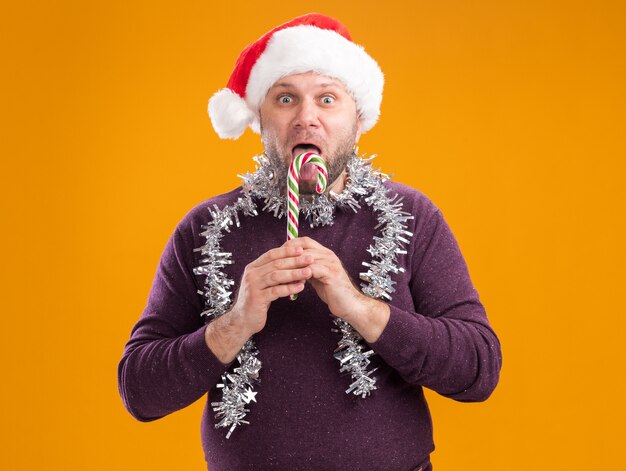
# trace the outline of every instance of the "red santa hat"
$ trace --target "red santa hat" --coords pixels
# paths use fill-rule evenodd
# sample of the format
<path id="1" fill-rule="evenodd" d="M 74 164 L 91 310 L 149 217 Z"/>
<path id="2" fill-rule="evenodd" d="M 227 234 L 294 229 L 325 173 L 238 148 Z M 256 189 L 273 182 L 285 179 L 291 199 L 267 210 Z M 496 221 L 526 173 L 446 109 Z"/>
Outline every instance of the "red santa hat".
<path id="1" fill-rule="evenodd" d="M 238 58 L 226 88 L 220 90 L 210 98 L 208 108 L 209 116 L 216 132 L 222 138 L 238 139 L 249 125 L 255 133 L 260 133 L 259 109 L 268 91 L 277 80 L 285 76 L 312 71 L 341 80 L 355 99 L 363 133 L 372 128 L 378 120 L 384 81 L 383 74 L 377 63 L 358 45 L 353 42 L 346 27 L 338 21 L 324 15 L 313 13 L 298 17 L 273 29 L 245 48 Z"/>

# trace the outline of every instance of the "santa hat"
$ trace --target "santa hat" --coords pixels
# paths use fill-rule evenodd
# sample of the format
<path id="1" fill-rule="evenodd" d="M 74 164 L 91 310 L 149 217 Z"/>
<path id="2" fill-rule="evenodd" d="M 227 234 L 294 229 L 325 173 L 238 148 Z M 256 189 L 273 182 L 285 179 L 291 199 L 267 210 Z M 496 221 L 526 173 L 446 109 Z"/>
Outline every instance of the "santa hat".
<path id="1" fill-rule="evenodd" d="M 220 90 L 209 99 L 208 111 L 214 129 L 221 138 L 238 139 L 249 125 L 255 133 L 260 133 L 259 116 L 258 111 L 268 91 L 277 80 L 285 76 L 312 71 L 341 80 L 354 99 L 361 117 L 361 128 L 363 133 L 372 128 L 378 120 L 384 81 L 383 74 L 377 63 L 358 45 L 353 42 L 346 27 L 338 21 L 324 15 L 314 13 L 298 17 L 273 29 L 245 48 L 238 58 L 226 88 Z"/>

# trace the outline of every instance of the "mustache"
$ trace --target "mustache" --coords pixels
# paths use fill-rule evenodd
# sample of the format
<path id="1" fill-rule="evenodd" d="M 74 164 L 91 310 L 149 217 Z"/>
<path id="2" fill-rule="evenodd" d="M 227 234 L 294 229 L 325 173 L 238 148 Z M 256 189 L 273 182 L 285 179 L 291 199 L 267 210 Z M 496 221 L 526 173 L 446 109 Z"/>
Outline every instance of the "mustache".
<path id="1" fill-rule="evenodd" d="M 308 141 L 324 142 L 324 139 L 316 133 L 309 130 L 302 131 L 298 131 L 291 135 L 288 139 L 288 141 L 292 147 L 299 142 Z"/>

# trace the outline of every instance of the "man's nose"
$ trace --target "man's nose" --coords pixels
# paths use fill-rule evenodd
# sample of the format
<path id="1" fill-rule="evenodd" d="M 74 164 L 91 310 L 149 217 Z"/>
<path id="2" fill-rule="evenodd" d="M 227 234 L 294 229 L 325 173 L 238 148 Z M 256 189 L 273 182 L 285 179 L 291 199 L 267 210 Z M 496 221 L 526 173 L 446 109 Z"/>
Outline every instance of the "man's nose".
<path id="1" fill-rule="evenodd" d="M 312 99 L 305 99 L 300 102 L 298 106 L 296 115 L 293 122 L 295 128 L 300 128 L 316 127 L 320 125 L 319 119 L 318 110 L 316 105 Z"/>

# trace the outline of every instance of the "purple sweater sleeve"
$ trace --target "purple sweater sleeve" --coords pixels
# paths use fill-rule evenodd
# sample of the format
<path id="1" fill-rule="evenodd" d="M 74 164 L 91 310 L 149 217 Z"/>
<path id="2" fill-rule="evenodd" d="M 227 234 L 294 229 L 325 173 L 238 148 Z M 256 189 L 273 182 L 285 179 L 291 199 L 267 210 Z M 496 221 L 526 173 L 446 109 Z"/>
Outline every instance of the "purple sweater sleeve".
<path id="1" fill-rule="evenodd" d="M 183 408 L 200 398 L 217 382 L 226 368 L 213 354 L 205 342 L 204 333 L 206 328 L 200 316 L 203 306 L 201 295 L 196 292 L 197 286 L 193 273 L 193 232 L 181 230 L 184 219 L 176 229 L 167 244 L 161 257 L 145 309 L 133 329 L 118 367 L 118 385 L 125 407 L 139 421 L 151 421 Z"/>
<path id="2" fill-rule="evenodd" d="M 483 306 L 471 282 L 467 267 L 456 240 L 439 209 L 435 209 L 423 226 L 419 228 L 410 259 L 411 278 L 410 289 L 416 313 L 390 305 L 391 313 L 388 324 L 377 341 L 370 345 L 385 362 L 398 371 L 404 380 L 411 384 L 425 386 L 447 397 L 463 402 L 482 401 L 489 397 L 498 382 L 501 365 L 501 353 L 499 340 L 490 326 Z"/>

